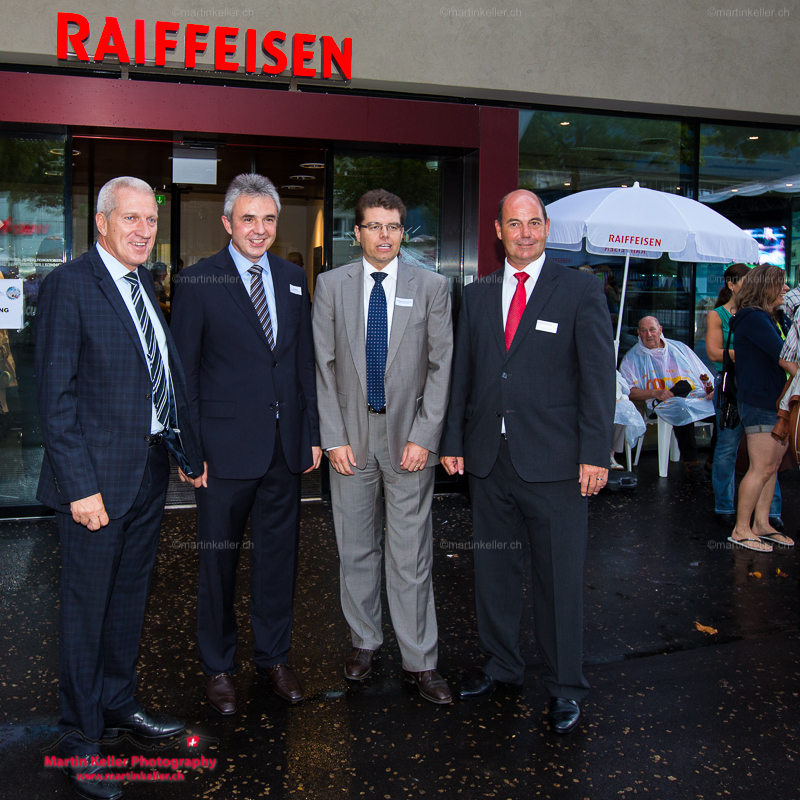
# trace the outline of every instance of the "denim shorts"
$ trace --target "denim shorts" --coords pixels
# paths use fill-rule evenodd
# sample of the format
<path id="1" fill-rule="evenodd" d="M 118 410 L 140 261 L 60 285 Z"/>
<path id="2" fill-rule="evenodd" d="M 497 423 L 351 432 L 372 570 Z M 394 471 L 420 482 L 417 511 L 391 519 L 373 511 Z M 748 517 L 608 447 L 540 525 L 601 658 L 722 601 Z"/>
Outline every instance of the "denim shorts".
<path id="1" fill-rule="evenodd" d="M 753 434 L 756 433 L 770 433 L 777 423 L 777 411 L 773 409 L 765 409 L 748 404 L 738 399 L 737 405 L 740 418 L 743 425 L 745 433 Z"/>

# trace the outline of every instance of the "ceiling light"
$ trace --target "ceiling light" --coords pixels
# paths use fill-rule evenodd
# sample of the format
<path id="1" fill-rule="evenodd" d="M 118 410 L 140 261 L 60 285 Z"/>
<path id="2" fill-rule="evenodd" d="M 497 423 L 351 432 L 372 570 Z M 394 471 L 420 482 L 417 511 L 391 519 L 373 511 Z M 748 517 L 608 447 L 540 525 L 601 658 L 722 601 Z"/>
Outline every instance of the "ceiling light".
<path id="1" fill-rule="evenodd" d="M 569 187 L 571 184 L 569 182 L 565 182 L 564 185 L 565 186 Z"/>
<path id="2" fill-rule="evenodd" d="M 300 185 L 282 185 L 281 187 L 282 189 L 293 190 L 300 190 L 305 188 L 304 186 Z"/>
<path id="3" fill-rule="evenodd" d="M 315 177 L 310 175 L 304 175 L 296 175 L 290 176 L 290 180 L 301 181 L 308 181 L 315 180 Z"/>
<path id="4" fill-rule="evenodd" d="M 751 136 L 750 135 L 749 140 L 757 140 L 760 138 L 757 136 Z"/>
<path id="5" fill-rule="evenodd" d="M 735 193 L 738 192 L 738 189 L 734 188 L 735 189 L 731 189 L 731 192 Z"/>
<path id="6" fill-rule="evenodd" d="M 324 163 L 314 162 L 308 162 L 304 163 L 300 163 L 300 167 L 306 169 L 324 169 L 325 166 Z"/>
<path id="7" fill-rule="evenodd" d="M 559 125 L 566 126 L 570 125 L 570 122 L 566 121 L 562 121 Z"/>

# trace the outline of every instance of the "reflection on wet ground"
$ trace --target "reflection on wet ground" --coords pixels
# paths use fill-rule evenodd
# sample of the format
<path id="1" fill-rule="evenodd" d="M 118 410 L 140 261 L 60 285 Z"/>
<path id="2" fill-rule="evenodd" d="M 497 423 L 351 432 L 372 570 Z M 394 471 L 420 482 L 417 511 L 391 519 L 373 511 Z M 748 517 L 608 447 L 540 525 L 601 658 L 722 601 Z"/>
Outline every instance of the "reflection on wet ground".
<path id="1" fill-rule="evenodd" d="M 640 488 L 632 494 L 605 494 L 591 501 L 590 542 L 586 574 L 586 673 L 592 686 L 578 730 L 565 738 L 549 733 L 545 721 L 547 697 L 536 677 L 540 664 L 531 625 L 524 626 L 521 645 L 530 665 L 523 689 L 500 691 L 485 701 L 434 707 L 402 684 L 399 656 L 384 603 L 386 643 L 371 679 L 350 685 L 341 674 L 350 641 L 338 604 L 338 562 L 328 505 L 304 504 L 292 661 L 304 685 L 306 700 L 287 707 L 254 672 L 248 618 L 248 551 L 244 550 L 239 583 L 240 669 L 235 679 L 240 702 L 239 714 L 222 718 L 204 703 L 202 676 L 194 653 L 196 563 L 194 511 L 167 511 L 142 644 L 139 697 L 145 705 L 185 717 L 190 736 L 149 750 L 139 741 L 120 740 L 106 749 L 120 758 L 214 758 L 216 765 L 183 769 L 183 781 L 124 784 L 125 798 L 417 798 L 606 798 L 634 795 L 653 798 L 797 796 L 800 696 L 794 678 L 800 654 L 797 551 L 778 547 L 771 556 L 730 548 L 726 530 L 715 527 L 711 489 L 684 482 L 675 463 L 668 480 L 658 479 L 654 454 L 644 454 L 639 470 Z M 4 766 L 0 798 L 73 797 L 63 775 L 43 765 L 55 737 L 58 710 L 57 645 L 59 560 L 55 524 L 42 521 L 0 523 L 0 613 L 4 646 L 0 651 L 0 754 Z M 434 501 L 435 587 L 440 633 L 440 672 L 453 683 L 479 663 L 473 600 L 470 507 L 462 496 L 441 496 Z M 794 533 L 799 522 L 800 474 L 782 475 L 786 529 Z M 172 775 L 169 765 L 155 770 Z"/>

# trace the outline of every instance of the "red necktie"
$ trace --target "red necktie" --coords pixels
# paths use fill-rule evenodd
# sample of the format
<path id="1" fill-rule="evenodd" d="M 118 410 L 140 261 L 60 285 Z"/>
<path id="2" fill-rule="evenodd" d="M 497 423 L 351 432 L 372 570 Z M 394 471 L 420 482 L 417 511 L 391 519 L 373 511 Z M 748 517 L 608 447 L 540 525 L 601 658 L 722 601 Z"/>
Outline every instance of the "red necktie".
<path id="1" fill-rule="evenodd" d="M 526 304 L 526 292 L 524 284 L 529 277 L 528 273 L 521 271 L 517 271 L 514 276 L 518 282 L 514 295 L 511 302 L 506 322 L 505 333 L 505 340 L 507 351 L 509 350 L 514 337 L 524 312 Z"/>

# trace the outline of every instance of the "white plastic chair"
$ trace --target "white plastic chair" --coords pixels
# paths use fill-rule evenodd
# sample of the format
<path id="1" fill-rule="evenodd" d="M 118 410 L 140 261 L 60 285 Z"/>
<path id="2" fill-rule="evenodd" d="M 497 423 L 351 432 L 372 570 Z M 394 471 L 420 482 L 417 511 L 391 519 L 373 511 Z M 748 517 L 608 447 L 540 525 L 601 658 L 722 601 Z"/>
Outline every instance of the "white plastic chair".
<path id="1" fill-rule="evenodd" d="M 680 462 L 680 450 L 673 432 L 673 426 L 657 416 L 656 420 L 645 418 L 646 425 L 658 424 L 658 458 L 659 476 L 664 478 L 668 477 L 669 461 Z M 638 441 L 635 457 L 634 465 L 638 465 L 645 434 L 643 434 Z M 694 427 L 711 427 L 713 422 L 697 421 Z M 630 448 L 626 445 L 626 456 L 628 460 L 628 467 L 630 471 Z"/>

